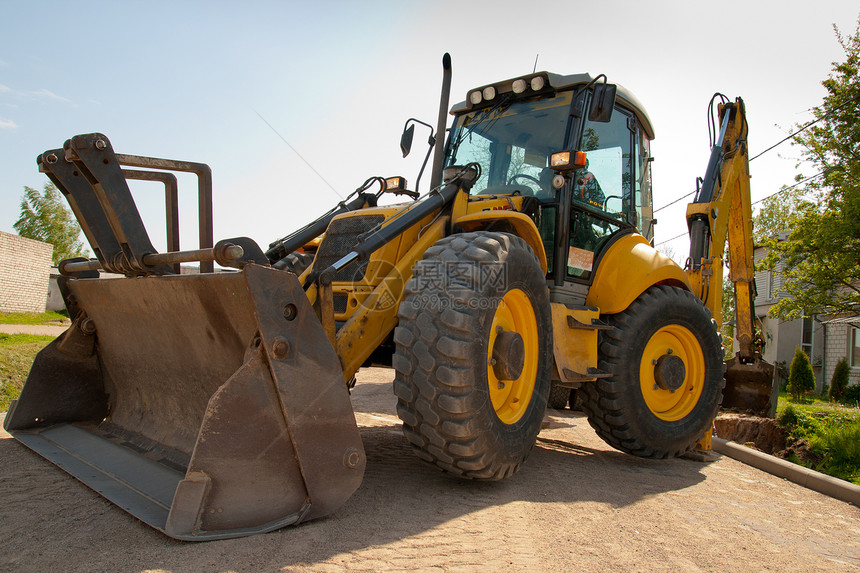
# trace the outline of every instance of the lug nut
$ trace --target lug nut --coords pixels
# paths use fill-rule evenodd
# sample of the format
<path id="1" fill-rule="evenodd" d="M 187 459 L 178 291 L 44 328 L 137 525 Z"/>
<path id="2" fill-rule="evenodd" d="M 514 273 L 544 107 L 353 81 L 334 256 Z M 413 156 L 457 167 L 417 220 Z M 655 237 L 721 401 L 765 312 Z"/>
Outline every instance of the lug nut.
<path id="1" fill-rule="evenodd" d="M 283 316 L 288 321 L 292 321 L 297 317 L 298 311 L 297 307 L 294 304 L 290 303 L 284 307 Z"/>
<path id="2" fill-rule="evenodd" d="M 275 358 L 281 360 L 287 357 L 289 353 L 290 349 L 290 344 L 285 338 L 281 337 L 275 337 L 272 344 L 272 351 Z"/>
<path id="3" fill-rule="evenodd" d="M 80 325 L 80 329 L 83 333 L 87 335 L 93 335 L 96 331 L 96 327 L 95 323 L 92 318 L 85 318 Z"/>
<path id="4" fill-rule="evenodd" d="M 348 448 L 344 455 L 344 465 L 348 468 L 353 469 L 357 468 L 360 464 L 361 460 L 361 455 L 356 448 Z"/>

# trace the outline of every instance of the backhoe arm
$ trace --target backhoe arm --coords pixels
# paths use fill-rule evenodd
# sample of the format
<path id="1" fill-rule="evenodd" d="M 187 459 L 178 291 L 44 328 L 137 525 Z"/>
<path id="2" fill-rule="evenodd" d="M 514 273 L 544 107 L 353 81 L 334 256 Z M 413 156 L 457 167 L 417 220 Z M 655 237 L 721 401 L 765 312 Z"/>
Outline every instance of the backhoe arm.
<path id="1" fill-rule="evenodd" d="M 720 121 L 720 135 L 713 148 L 703 185 L 695 201 L 688 206 L 687 217 L 691 238 L 690 265 L 688 272 L 691 282 L 717 322 L 722 325 L 722 289 L 723 267 L 721 258 L 728 241 L 731 280 L 735 286 L 737 305 L 737 338 L 740 345 L 740 353 L 743 358 L 752 359 L 755 353 L 754 340 L 754 311 L 753 302 L 755 294 L 751 204 L 748 163 L 747 136 L 748 129 L 743 101 L 739 98 L 734 102 L 719 105 Z"/>
<path id="2" fill-rule="evenodd" d="M 736 302 L 736 337 L 740 349 L 735 358 L 727 362 L 726 380 L 723 407 L 751 411 L 763 415 L 771 415 L 775 402 L 772 395 L 773 366 L 762 360 L 756 345 L 754 323 L 755 273 L 752 232 L 752 215 L 749 178 L 747 138 L 748 128 L 743 100 L 739 98 L 719 105 L 720 131 L 712 150 L 705 177 L 694 202 L 688 205 L 687 218 L 691 242 L 688 275 L 696 293 L 710 310 L 718 325 L 723 323 L 722 308 L 723 254 L 728 242 L 728 258 Z"/>

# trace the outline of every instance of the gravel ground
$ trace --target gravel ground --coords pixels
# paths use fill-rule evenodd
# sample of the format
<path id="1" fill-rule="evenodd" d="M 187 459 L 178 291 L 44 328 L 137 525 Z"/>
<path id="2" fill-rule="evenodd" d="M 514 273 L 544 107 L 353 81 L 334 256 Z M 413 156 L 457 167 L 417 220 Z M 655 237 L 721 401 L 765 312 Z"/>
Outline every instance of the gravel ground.
<path id="1" fill-rule="evenodd" d="M 331 517 L 268 534 L 231 540 L 197 543 L 178 542 L 150 529 L 0 431 L 0 571 L 136 572 L 319 571 L 495 571 L 500 570 L 593 571 L 860 571 L 860 509 L 809 490 L 722 456 L 707 464 L 683 459 L 643 460 L 610 449 L 594 434 L 583 415 L 569 411 L 548 413 L 537 446 L 519 473 L 506 481 L 491 483 L 460 482 L 417 460 L 400 431 L 391 386 L 392 370 L 369 369 L 360 371 L 353 399 L 368 458 L 365 480 L 353 497 Z"/>

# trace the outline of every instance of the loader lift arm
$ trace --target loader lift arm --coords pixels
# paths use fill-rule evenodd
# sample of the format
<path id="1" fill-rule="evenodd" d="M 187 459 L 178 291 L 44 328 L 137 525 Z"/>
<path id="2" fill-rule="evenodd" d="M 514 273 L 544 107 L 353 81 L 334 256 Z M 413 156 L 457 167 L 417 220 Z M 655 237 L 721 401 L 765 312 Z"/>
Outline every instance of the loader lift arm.
<path id="1" fill-rule="evenodd" d="M 724 101 L 718 105 L 719 132 L 713 145 L 705 177 L 694 201 L 687 206 L 687 217 L 691 244 L 687 272 L 695 292 L 710 310 L 718 325 L 723 323 L 722 309 L 723 253 L 727 245 L 731 280 L 734 286 L 736 305 L 736 338 L 739 344 L 738 354 L 726 363 L 726 385 L 722 407 L 746 411 L 765 416 L 774 416 L 777 392 L 772 391 L 773 366 L 762 360 L 755 336 L 755 289 L 749 166 L 747 139 L 748 127 L 743 99 L 738 98 L 733 102 L 718 94 Z"/>

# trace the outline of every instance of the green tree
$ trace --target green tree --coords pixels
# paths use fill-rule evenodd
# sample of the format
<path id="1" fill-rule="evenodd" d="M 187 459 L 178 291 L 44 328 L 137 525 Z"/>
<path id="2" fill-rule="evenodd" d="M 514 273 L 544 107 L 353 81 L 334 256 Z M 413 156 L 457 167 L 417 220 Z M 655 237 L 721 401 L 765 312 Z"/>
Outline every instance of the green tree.
<path id="1" fill-rule="evenodd" d="M 54 246 L 52 260 L 54 265 L 67 258 L 82 256 L 86 256 L 87 252 L 80 238 L 81 228 L 70 210 L 66 207 L 64 198 L 53 183 L 46 183 L 42 192 L 25 185 L 21 206 L 20 216 L 13 226 L 20 236 L 49 243 Z"/>
<path id="2" fill-rule="evenodd" d="M 789 378 L 787 389 L 795 401 L 800 401 L 805 394 L 814 390 L 815 386 L 814 374 L 810 363 L 808 357 L 805 352 L 798 347 L 796 351 L 790 367 Z"/>
<path id="3" fill-rule="evenodd" d="M 850 370 L 846 357 L 838 361 L 833 374 L 830 385 L 829 396 L 831 400 L 838 401 L 842 399 L 848 386 Z"/>
<path id="4" fill-rule="evenodd" d="M 760 210 L 753 218 L 753 240 L 756 245 L 764 244 L 768 239 L 776 237 L 778 233 L 790 230 L 791 220 L 804 198 L 804 190 L 794 187 L 784 187 L 780 192 L 763 200 Z"/>
<path id="5" fill-rule="evenodd" d="M 828 90 L 822 104 L 813 110 L 817 122 L 796 136 L 795 143 L 802 147 L 802 157 L 818 171 L 802 187 L 804 199 L 798 200 L 794 213 L 789 216 L 790 236 L 784 241 L 769 240 L 770 253 L 764 265 L 772 270 L 780 259 L 785 261 L 784 290 L 789 296 L 771 308 L 771 313 L 784 319 L 792 319 L 816 313 L 856 312 L 860 307 L 860 191 L 860 124 L 857 120 L 860 103 L 860 22 L 853 35 L 845 37 L 836 28 L 836 35 L 847 56 L 843 62 L 835 62 L 829 77 L 821 83 Z M 799 180 L 807 179 L 801 173 Z"/>

